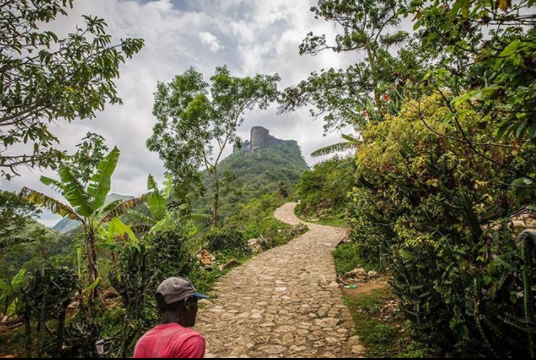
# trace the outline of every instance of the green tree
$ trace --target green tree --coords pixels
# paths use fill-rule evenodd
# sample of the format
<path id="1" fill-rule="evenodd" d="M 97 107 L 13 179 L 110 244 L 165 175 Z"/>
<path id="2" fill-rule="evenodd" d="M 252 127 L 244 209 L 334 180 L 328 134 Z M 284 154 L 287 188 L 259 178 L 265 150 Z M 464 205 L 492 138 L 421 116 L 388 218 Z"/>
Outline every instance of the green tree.
<path id="1" fill-rule="evenodd" d="M 243 122 L 246 111 L 256 108 L 265 109 L 278 97 L 277 84 L 280 79 L 278 75 L 271 76 L 263 75 L 241 78 L 231 76 L 227 67 L 216 68 L 216 73 L 211 78 L 211 85 L 204 81 L 202 74 L 192 68 L 168 83 L 159 83 L 155 98 L 155 104 L 153 113 L 157 120 L 153 136 L 146 142 L 150 151 L 158 152 L 167 170 L 172 174 L 178 186 L 187 185 L 196 182 L 201 183 L 199 170 L 204 167 L 209 177 L 213 192 L 213 225 L 217 227 L 219 219 L 220 194 L 222 187 L 222 173 L 219 168 L 225 150 L 229 145 L 237 143 L 236 130 Z"/>
<path id="2" fill-rule="evenodd" d="M 453 1 L 412 1 L 405 13 L 415 17 L 415 28 L 419 33 L 422 48 L 429 56 L 433 66 L 421 82 L 415 84 L 415 90 L 439 94 L 450 111 L 445 121 L 457 125 L 458 133 L 451 136 L 461 144 L 470 146 L 473 153 L 489 164 L 497 165 L 497 160 L 486 155 L 487 147 L 505 147 L 520 155 L 528 151 L 534 154 L 536 145 L 536 120 L 535 116 L 536 98 L 536 60 L 534 56 L 536 49 L 536 16 L 534 12 L 535 0 L 508 1 L 458 0 Z M 533 197 L 536 186 L 536 174 L 523 172 L 506 162 L 498 164 L 517 176 L 512 184 L 520 201 Z M 492 123 L 497 129 L 496 138 L 486 142 L 477 134 L 466 133 L 461 125 L 468 112 L 474 110 L 478 112 L 482 128 Z M 444 138 L 445 134 L 435 133 Z"/>
<path id="3" fill-rule="evenodd" d="M 90 297 L 90 304 L 97 294 L 96 284 L 100 281 L 98 267 L 96 245 L 99 229 L 116 218 L 126 214 L 136 206 L 146 201 L 146 196 L 127 201 L 118 200 L 106 205 L 106 199 L 111 189 L 111 179 L 117 165 L 120 154 L 119 149 L 114 148 L 99 165 L 92 177 L 87 188 L 73 174 L 69 167 L 61 167 L 58 174 L 61 181 L 54 180 L 46 177 L 41 177 L 41 182 L 56 189 L 68 202 L 70 206 L 38 192 L 25 188 L 20 192 L 23 198 L 56 214 L 82 223 L 84 230 L 84 250 L 87 267 L 88 284 L 93 286 Z"/>
<path id="4" fill-rule="evenodd" d="M 68 164 L 74 176 L 78 178 L 83 184 L 87 184 L 91 179 L 92 174 L 94 170 L 105 157 L 109 150 L 109 149 L 106 145 L 105 139 L 100 135 L 93 133 L 88 133 L 85 138 L 83 138 L 81 143 L 76 146 L 78 150 L 74 156 L 69 160 Z"/>
<path id="5" fill-rule="evenodd" d="M 22 229 L 27 225 L 27 220 L 35 216 L 39 215 L 40 211 L 32 204 L 20 198 L 14 193 L 8 191 L 0 190 L 0 229 L 13 231 Z"/>
<path id="6" fill-rule="evenodd" d="M 101 111 L 107 103 L 116 104 L 122 102 L 118 97 L 114 80 L 119 78 L 119 65 L 140 51 L 143 46 L 143 39 L 125 39 L 115 46 L 112 42 L 112 37 L 107 33 L 105 20 L 95 17 L 85 16 L 85 25 L 61 40 L 54 32 L 43 30 L 43 24 L 51 24 L 62 16 L 67 16 L 67 10 L 73 6 L 74 0 L 3 0 L 0 5 L 0 106 L 0 165 L 1 175 L 9 179 L 17 173 L 19 166 L 47 168 L 57 168 L 60 161 L 66 157 L 65 153 L 56 148 L 59 139 L 49 130 L 49 124 L 60 119 L 70 122 L 78 118 L 83 119 L 93 118 L 96 111 Z M 13 146 L 21 143 L 31 145 L 30 153 L 22 153 Z"/>
<path id="7" fill-rule="evenodd" d="M 397 93 L 395 85 L 399 85 L 418 75 L 420 66 L 417 62 L 414 50 L 408 42 L 409 34 L 399 29 L 401 21 L 398 13 L 405 1 L 397 0 L 366 0 L 357 2 L 353 0 L 319 0 L 318 5 L 311 9 L 317 18 L 322 18 L 333 23 L 342 28 L 342 32 L 336 36 L 334 43 L 330 43 L 326 36 L 309 33 L 300 48 L 300 54 L 316 55 L 324 51 L 332 51 L 336 53 L 355 52 L 365 59 L 349 67 L 341 70 L 331 69 L 313 73 L 309 79 L 300 83 L 297 87 L 287 89 L 281 99 L 283 111 L 291 111 L 304 106 L 312 106 L 311 113 L 314 117 L 324 116 L 327 130 L 351 125 L 357 127 L 371 120 L 380 120 L 389 108 L 389 103 Z M 406 45 L 395 56 L 391 50 L 402 45 Z"/>

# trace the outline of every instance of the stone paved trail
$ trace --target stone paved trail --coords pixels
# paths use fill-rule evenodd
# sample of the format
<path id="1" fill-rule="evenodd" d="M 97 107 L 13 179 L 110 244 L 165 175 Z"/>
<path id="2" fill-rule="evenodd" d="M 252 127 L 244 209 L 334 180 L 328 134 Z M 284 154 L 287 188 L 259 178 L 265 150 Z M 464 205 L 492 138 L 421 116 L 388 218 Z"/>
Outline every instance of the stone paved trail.
<path id="1" fill-rule="evenodd" d="M 336 281 L 336 273 L 331 252 L 345 238 L 345 231 L 325 226 L 309 224 L 310 232 L 286 245 L 261 254 L 243 266 L 234 270 L 221 279 L 216 288 L 217 298 L 200 311 L 197 329 L 207 338 L 207 357 L 260 358 L 358 358 L 364 350 L 354 335 L 353 324 L 349 311 L 343 303 L 340 289 Z M 300 224 L 294 213 L 295 204 L 288 204 L 276 211 L 276 218 L 292 225 Z"/>

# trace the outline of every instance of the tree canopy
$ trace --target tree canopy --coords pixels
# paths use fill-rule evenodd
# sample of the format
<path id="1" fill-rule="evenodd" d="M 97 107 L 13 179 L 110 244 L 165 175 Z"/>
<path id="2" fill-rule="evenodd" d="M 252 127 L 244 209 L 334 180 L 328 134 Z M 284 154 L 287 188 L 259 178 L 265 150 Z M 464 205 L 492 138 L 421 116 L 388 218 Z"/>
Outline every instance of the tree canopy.
<path id="1" fill-rule="evenodd" d="M 232 76 L 227 67 L 219 67 L 208 84 L 201 73 L 192 68 L 175 78 L 169 83 L 159 83 L 155 96 L 154 115 L 157 120 L 153 136 L 146 142 L 150 151 L 158 152 L 166 168 L 173 176 L 179 186 L 201 184 L 200 171 L 203 167 L 209 175 L 213 192 L 214 203 L 213 212 L 215 225 L 218 220 L 218 213 L 221 182 L 221 174 L 219 166 L 227 147 L 237 143 L 236 132 L 244 120 L 245 113 L 256 108 L 265 109 L 278 97 L 277 84 L 280 79 L 278 75 L 259 75 L 241 78 Z"/>
<path id="2" fill-rule="evenodd" d="M 43 24 L 50 24 L 67 14 L 68 9 L 73 7 L 74 0 L 3 0 L 0 7 L 0 91 L 0 175 L 8 179 L 18 174 L 18 169 L 22 166 L 45 168 L 56 168 L 67 155 L 57 148 L 58 140 L 49 127 L 57 120 L 71 122 L 77 119 L 93 119 L 98 111 L 102 111 L 107 103 L 115 104 L 122 103 L 117 94 L 115 81 L 119 76 L 119 66 L 143 48 L 143 39 L 125 39 L 116 44 L 106 31 L 107 25 L 103 18 L 84 16 L 85 26 L 78 28 L 63 39 L 51 31 L 43 30 Z M 21 150 L 16 144 L 26 144 L 29 150 Z"/>

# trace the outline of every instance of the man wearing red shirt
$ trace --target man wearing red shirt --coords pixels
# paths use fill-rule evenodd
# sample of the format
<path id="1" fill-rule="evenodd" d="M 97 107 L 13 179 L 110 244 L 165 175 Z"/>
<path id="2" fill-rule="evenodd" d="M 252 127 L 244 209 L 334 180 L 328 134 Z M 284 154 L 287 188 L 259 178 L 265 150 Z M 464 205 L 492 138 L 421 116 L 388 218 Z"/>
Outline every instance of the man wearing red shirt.
<path id="1" fill-rule="evenodd" d="M 161 324 L 144 335 L 139 341 L 135 349 L 134 358 L 205 358 L 206 340 L 195 331 L 188 329 L 195 326 L 197 318 L 199 299 L 208 299 L 207 296 L 199 294 L 191 282 L 182 278 L 171 278 L 162 283 L 157 291 L 156 298 L 162 320 Z"/>

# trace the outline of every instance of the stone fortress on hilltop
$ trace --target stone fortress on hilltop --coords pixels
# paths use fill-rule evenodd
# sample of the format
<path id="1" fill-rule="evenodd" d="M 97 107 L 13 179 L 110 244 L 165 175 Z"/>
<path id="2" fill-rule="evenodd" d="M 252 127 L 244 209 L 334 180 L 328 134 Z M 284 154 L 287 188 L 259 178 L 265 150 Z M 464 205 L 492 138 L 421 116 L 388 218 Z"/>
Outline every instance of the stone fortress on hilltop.
<path id="1" fill-rule="evenodd" d="M 234 153 L 243 153 L 250 154 L 255 152 L 261 150 L 276 146 L 283 144 L 288 144 L 298 146 L 297 141 L 291 140 L 284 140 L 278 139 L 270 135 L 270 131 L 263 127 L 253 127 L 251 131 L 251 139 L 244 142 L 239 146 L 234 146 Z"/>

